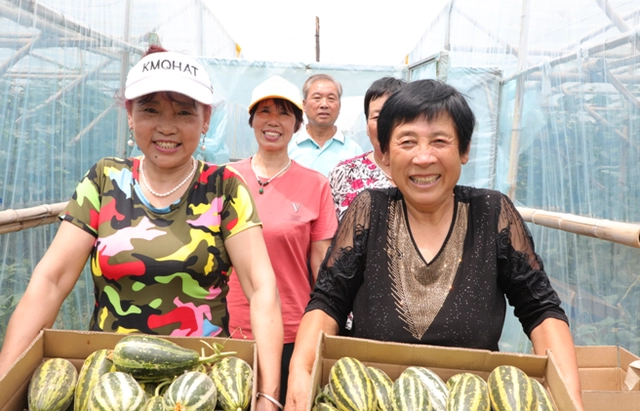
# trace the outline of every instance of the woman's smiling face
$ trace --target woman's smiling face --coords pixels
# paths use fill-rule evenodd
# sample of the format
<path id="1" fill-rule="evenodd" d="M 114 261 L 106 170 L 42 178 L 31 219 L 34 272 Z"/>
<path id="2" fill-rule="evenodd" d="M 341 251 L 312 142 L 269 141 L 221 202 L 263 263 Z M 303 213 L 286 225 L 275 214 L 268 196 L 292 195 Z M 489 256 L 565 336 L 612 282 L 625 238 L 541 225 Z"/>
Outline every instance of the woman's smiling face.
<path id="1" fill-rule="evenodd" d="M 171 168 L 190 163 L 189 159 L 198 147 L 201 135 L 208 131 L 211 112 L 211 107 L 196 102 L 192 99 L 179 93 L 163 93 L 148 96 L 144 96 L 133 101 L 128 112 L 129 127 L 133 130 L 136 142 L 146 159 L 159 167 Z"/>
<path id="2" fill-rule="evenodd" d="M 449 114 L 444 113 L 429 121 L 424 117 L 420 117 L 414 121 L 398 125 L 392 131 L 388 149 L 384 156 L 385 162 L 390 165 L 395 184 L 403 194 L 408 204 L 417 209 L 429 212 L 437 210 L 445 202 L 451 199 L 454 187 L 458 182 L 461 172 L 461 166 L 468 161 L 468 152 L 461 154 L 459 150 L 459 142 L 455 126 Z"/>
<path id="3" fill-rule="evenodd" d="M 252 121 L 252 125 L 257 142 L 262 149 L 273 151 L 286 150 L 291 139 L 295 131 L 296 119 L 294 113 L 288 110 L 283 106 L 281 107 L 275 103 L 273 99 L 267 99 L 259 102 Z"/>

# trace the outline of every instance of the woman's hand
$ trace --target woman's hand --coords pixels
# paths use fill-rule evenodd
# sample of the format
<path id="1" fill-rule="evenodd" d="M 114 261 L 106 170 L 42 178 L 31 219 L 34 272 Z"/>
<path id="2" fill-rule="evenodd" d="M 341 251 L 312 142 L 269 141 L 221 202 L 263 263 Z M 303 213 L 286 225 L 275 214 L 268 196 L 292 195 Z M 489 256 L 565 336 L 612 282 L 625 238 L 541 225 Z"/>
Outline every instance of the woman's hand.
<path id="1" fill-rule="evenodd" d="M 337 335 L 339 330 L 338 325 L 335 320 L 323 311 L 319 310 L 312 310 L 303 315 L 297 334 L 293 353 L 289 368 L 287 395 L 285 407 L 285 411 L 306 411 L 307 399 L 311 387 L 311 373 L 315 359 L 315 355 L 317 344 L 322 332 L 329 335 Z"/>
<path id="2" fill-rule="evenodd" d="M 547 355 L 547 350 L 551 350 L 560 370 L 559 370 L 567 384 L 570 394 L 574 400 L 578 407 L 578 411 L 583 411 L 583 406 L 581 392 L 581 386 L 574 345 L 572 336 L 568 325 L 564 321 L 553 318 L 547 318 L 535 328 L 531 332 L 531 339 L 535 354 L 542 355 Z"/>
<path id="3" fill-rule="evenodd" d="M 303 368 L 299 368 L 295 370 L 290 369 L 289 380 L 288 378 L 287 396 L 285 406 L 285 411 L 306 411 L 306 406 L 310 388 L 311 374 L 310 372 Z"/>
<path id="4" fill-rule="evenodd" d="M 250 305 L 251 328 L 258 349 L 258 374 L 259 378 L 257 390 L 277 399 L 279 395 L 280 374 L 283 343 L 283 324 L 275 277 L 266 249 L 261 227 L 256 226 L 244 230 L 225 240 L 225 246 L 235 270 L 242 288 Z M 273 409 L 266 403 L 264 397 L 256 403 L 266 411 Z"/>

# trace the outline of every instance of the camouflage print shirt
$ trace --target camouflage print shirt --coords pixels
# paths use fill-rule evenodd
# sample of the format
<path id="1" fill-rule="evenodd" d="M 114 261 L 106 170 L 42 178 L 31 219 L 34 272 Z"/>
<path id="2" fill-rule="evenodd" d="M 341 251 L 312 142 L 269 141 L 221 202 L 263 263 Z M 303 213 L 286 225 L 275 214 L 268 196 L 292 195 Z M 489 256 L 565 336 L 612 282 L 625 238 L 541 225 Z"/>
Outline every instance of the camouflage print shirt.
<path id="1" fill-rule="evenodd" d="M 95 286 L 95 306 L 90 330 L 127 333 L 134 332 L 180 336 L 214 336 L 227 334 L 228 316 L 226 302 L 228 276 L 231 271 L 231 262 L 224 245 L 226 239 L 243 230 L 261 224 L 253 200 L 242 179 L 232 168 L 201 162 L 189 188 L 181 198 L 168 207 L 160 209 L 153 207 L 144 196 L 138 181 L 139 158 L 119 159 L 106 157 L 92 167 L 79 184 L 61 218 L 96 236 L 90 262 Z"/>

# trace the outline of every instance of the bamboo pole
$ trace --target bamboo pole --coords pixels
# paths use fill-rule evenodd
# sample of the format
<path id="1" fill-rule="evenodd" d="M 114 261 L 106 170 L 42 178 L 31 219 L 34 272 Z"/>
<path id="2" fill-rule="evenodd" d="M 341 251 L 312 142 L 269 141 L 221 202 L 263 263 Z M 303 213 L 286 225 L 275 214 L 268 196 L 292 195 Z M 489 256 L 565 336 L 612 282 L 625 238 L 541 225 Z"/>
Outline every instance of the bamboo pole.
<path id="1" fill-rule="evenodd" d="M 637 248 L 640 248 L 640 224 L 618 222 L 609 220 L 589 218 L 570 214 L 551 212 L 547 211 L 521 207 L 516 207 L 525 221 L 551 228 L 558 229 L 576 234 L 593 237 Z"/>
<path id="2" fill-rule="evenodd" d="M 617 37 L 605 40 L 604 42 L 585 49 L 581 49 L 581 51 L 590 56 L 618 47 L 626 45 L 635 41 L 640 40 L 640 27 L 638 27 Z M 557 58 L 528 68 L 524 70 L 519 71 L 511 76 L 503 79 L 501 83 L 505 84 L 517 78 L 526 76 L 531 73 L 542 70 L 547 63 L 551 67 L 577 59 L 577 55 L 575 50 Z"/>
<path id="3" fill-rule="evenodd" d="M 18 231 L 29 228 L 53 223 L 58 220 L 58 216 L 64 209 L 68 202 L 61 202 L 63 203 L 47 204 L 34 207 L 22 209 L 0 211 L 0 234 Z"/>
<path id="4" fill-rule="evenodd" d="M 588 236 L 640 249 L 640 224 L 618 222 L 610 220 L 590 218 L 564 213 L 560 213 L 524 207 L 516 207 L 524 221 L 550 228 L 556 229 L 575 234 Z M 0 211 L 0 234 L 12 232 L 43 225 L 54 223 L 59 220 L 57 216 L 66 208 L 67 202 L 49 204 L 23 209 Z"/>
<path id="5" fill-rule="evenodd" d="M 514 105 L 514 109 L 510 148 L 508 179 L 509 188 L 508 193 L 509 198 L 514 199 L 517 186 L 517 180 L 519 161 L 520 141 L 522 125 L 522 113 L 524 102 L 524 98 L 525 86 L 524 77 L 518 77 L 516 83 L 516 93 Z M 518 61 L 518 70 L 522 71 L 526 65 L 529 24 L 529 0 L 522 0 L 522 9 Z"/>

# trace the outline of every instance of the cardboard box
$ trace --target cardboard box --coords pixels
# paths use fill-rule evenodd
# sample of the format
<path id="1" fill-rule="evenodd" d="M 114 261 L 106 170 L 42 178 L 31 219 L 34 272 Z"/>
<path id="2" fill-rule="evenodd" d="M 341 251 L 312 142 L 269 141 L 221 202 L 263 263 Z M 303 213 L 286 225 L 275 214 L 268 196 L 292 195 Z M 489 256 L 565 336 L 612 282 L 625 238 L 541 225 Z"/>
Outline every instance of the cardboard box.
<path id="1" fill-rule="evenodd" d="M 626 386 L 625 381 L 629 373 L 629 379 L 640 378 L 639 374 L 634 369 L 629 367 L 632 362 L 640 360 L 640 358 L 621 347 L 613 346 L 578 346 L 576 352 L 582 389 L 582 394 L 585 411 L 598 411 L 611 409 L 615 406 L 615 411 L 623 411 L 640 410 L 640 389 L 636 383 L 630 391 Z"/>
<path id="2" fill-rule="evenodd" d="M 393 381 L 409 366 L 423 366 L 432 370 L 445 381 L 454 374 L 462 372 L 471 372 L 477 374 L 486 380 L 493 369 L 500 365 L 514 365 L 541 382 L 550 393 L 558 409 L 562 411 L 573 411 L 578 410 L 568 392 L 566 384 L 559 373 L 551 352 L 546 356 L 502 353 L 483 350 L 454 348 L 411 344 L 391 343 L 322 334 L 318 343 L 315 362 L 312 370 L 309 394 L 307 401 L 307 411 L 311 409 L 318 387 L 327 383 L 331 366 L 339 359 L 345 356 L 356 358 L 365 364 L 377 367 L 385 371 Z"/>
<path id="3" fill-rule="evenodd" d="M 96 350 L 114 348 L 115 344 L 127 334 L 121 334 L 98 332 L 67 331 L 46 329 L 42 331 L 0 381 L 0 411 L 21 411 L 27 409 L 27 391 L 30 378 L 35 369 L 43 360 L 51 358 L 65 358 L 70 360 L 79 370 L 87 357 Z M 205 349 L 205 354 L 211 354 L 211 350 L 200 341 L 205 341 L 211 344 L 218 343 L 224 346 L 223 351 L 235 351 L 237 356 L 251 364 L 254 371 L 254 385 L 253 398 L 255 398 L 257 383 L 257 352 L 253 341 L 234 340 L 225 338 L 199 337 L 173 337 L 161 336 L 184 347 L 193 349 L 200 353 Z"/>

